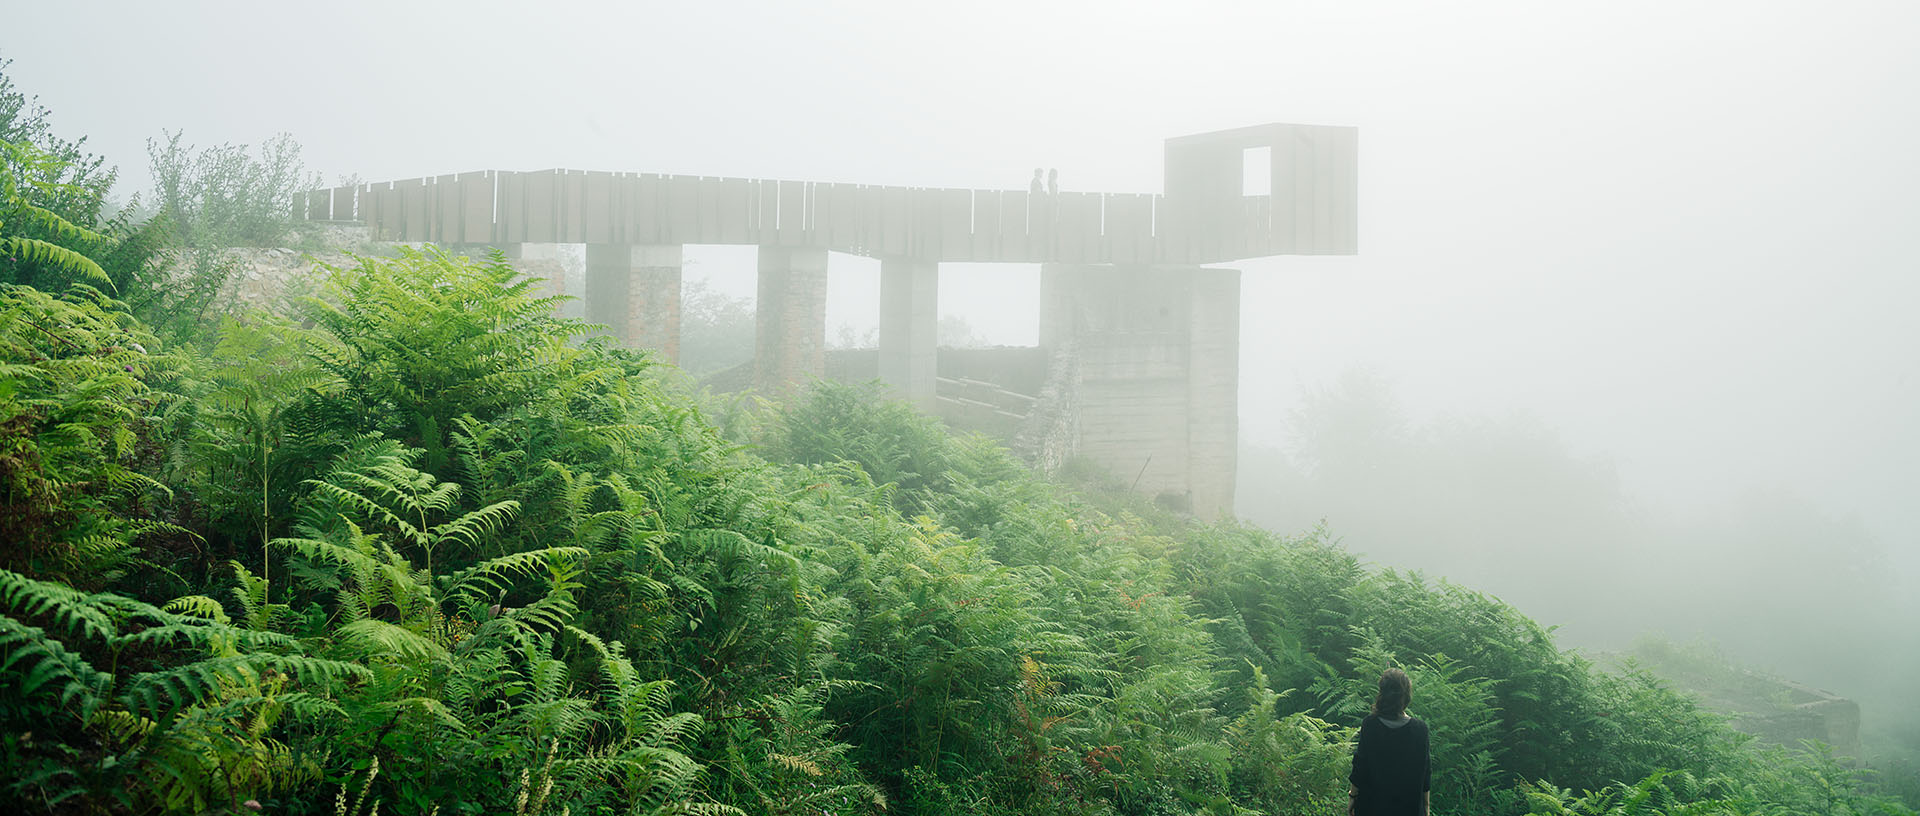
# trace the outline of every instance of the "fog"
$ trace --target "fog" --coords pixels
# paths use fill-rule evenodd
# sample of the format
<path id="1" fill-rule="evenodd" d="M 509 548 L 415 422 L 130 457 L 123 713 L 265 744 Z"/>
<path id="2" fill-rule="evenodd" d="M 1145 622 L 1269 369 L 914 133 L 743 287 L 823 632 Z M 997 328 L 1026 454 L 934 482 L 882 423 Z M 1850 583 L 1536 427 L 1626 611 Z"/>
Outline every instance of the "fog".
<path id="1" fill-rule="evenodd" d="M 1605 647 L 1643 626 L 1710 633 L 1754 660 L 1865 696 L 1887 685 L 1848 678 L 1891 665 L 1862 656 L 1900 650 L 1920 560 L 1920 169 L 1920 4 L 1892 0 L 1829 4 L 1513 3 L 608 4 L 395 4 L 41 3 L 11 11 L 0 49 L 18 86 L 52 109 L 54 126 L 121 166 L 124 195 L 145 188 L 145 141 L 173 128 L 202 145 L 294 134 L 312 171 L 377 180 L 485 169 L 574 168 L 936 186 L 1022 188 L 1033 166 L 1059 167 L 1062 190 L 1158 192 L 1165 137 L 1273 121 L 1358 126 L 1361 140 L 1360 255 L 1244 261 L 1242 285 L 1242 514 L 1294 529 L 1325 517 L 1333 534 L 1377 562 L 1455 576 L 1506 597 L 1578 641 Z M 993 343 L 1034 342 L 1034 268 L 945 265 L 940 305 Z M 864 332 L 876 310 L 871 262 L 835 256 L 828 331 Z M 750 254 L 695 249 L 689 274 L 750 295 Z M 1383 405 L 1344 440 L 1326 437 L 1330 405 Z M 1346 474 L 1338 454 L 1370 443 L 1392 478 Z M 1789 624 L 1854 618 L 1873 625 L 1844 637 Z M 1842 566 L 1794 572 L 1781 566 L 1825 557 Z"/>

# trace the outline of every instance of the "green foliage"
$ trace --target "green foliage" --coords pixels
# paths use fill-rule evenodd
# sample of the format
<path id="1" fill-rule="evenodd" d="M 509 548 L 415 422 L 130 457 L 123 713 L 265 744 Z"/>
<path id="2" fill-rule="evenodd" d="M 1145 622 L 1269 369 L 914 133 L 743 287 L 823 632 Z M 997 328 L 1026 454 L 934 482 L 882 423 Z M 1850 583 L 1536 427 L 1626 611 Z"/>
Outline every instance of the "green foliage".
<path id="1" fill-rule="evenodd" d="M 256 158 L 246 145 L 227 144 L 201 149 L 182 144 L 182 133 L 176 131 L 148 141 L 151 172 L 155 183 L 155 204 L 182 246 L 197 250 L 235 246 L 275 246 L 293 226 L 291 204 L 297 195 L 321 186 L 319 176 L 306 174 L 299 159 L 300 147 L 289 134 L 277 134 L 261 144 Z"/>
<path id="2" fill-rule="evenodd" d="M 359 429 L 379 431 L 426 450 L 430 470 L 444 465 L 455 418 L 469 414 L 485 422 L 513 408 L 566 401 L 575 390 L 591 390 L 615 374 L 614 370 L 573 365 L 585 351 L 566 342 L 584 329 L 584 324 L 552 316 L 556 298 L 534 296 L 536 280 L 521 277 L 500 253 L 478 263 L 431 248 L 424 251 L 404 250 L 396 260 L 363 259 L 354 268 L 333 270 L 326 296 L 308 299 L 309 316 L 319 330 L 310 355 L 335 380 L 335 398 L 346 402 Z"/>
<path id="3" fill-rule="evenodd" d="M 58 580 L 83 588 L 99 588 L 125 574 L 135 561 L 134 538 L 147 533 L 178 533 L 178 528 L 141 516 L 137 510 L 168 490 L 147 474 L 159 444 L 157 418 L 168 395 L 149 386 L 149 381 L 166 382 L 182 365 L 180 358 L 160 353 L 160 342 L 99 292 L 82 286 L 59 298 L 26 287 L 0 285 L 0 567 Z"/>
<path id="4" fill-rule="evenodd" d="M 290 637 L 238 628 L 220 620 L 168 611 L 119 595 L 86 593 L 0 570 L 0 717 L 11 736 L 5 743 L 10 795 L 17 801 L 49 807 L 69 798 L 198 812 L 274 789 L 317 780 L 316 764 L 269 733 L 290 722 L 321 722 L 341 710 L 325 696 L 304 689 L 328 689 L 368 675 L 361 666 L 290 652 Z"/>
<path id="5" fill-rule="evenodd" d="M 1333 814 L 1342 807 L 1352 736 L 1381 668 L 1401 664 L 1414 678 L 1413 710 L 1433 728 L 1436 810 L 1443 813 L 1903 813 L 1829 754 L 1761 752 L 1651 674 L 1600 672 L 1502 601 L 1452 584 L 1365 566 L 1319 531 L 1292 539 L 1233 524 L 1200 526 L 1097 488 L 1081 494 L 1041 481 L 987 440 L 959 437 L 869 388 L 824 384 L 740 426 L 766 432 L 757 454 L 729 443 L 649 359 L 587 340 L 499 256 L 476 262 L 429 250 L 336 270 L 300 325 L 260 315 L 234 316 L 172 357 L 131 317 L 89 288 L 60 296 L 6 289 L 0 464 L 10 490 L 0 600 L 0 699 L 8 793 L 35 806 L 146 812 L 232 810 L 371 812 L 813 814 Z"/>
<path id="6" fill-rule="evenodd" d="M 66 184 L 48 179 L 62 176 L 64 163 L 32 144 L 0 140 L 0 263 L 9 271 L 8 280 L 26 277 L 26 271 L 40 268 L 69 279 L 112 288 L 114 283 L 98 262 L 87 254 L 109 243 L 107 238 L 94 230 L 74 223 L 39 202 L 74 191 Z"/>
<path id="7" fill-rule="evenodd" d="M 1254 669 L 1248 710 L 1227 727 L 1226 737 L 1233 759 L 1231 782 L 1236 800 L 1263 812 L 1289 812 L 1321 814 L 1343 814 L 1347 801 L 1347 781 L 1354 729 L 1343 729 L 1300 712 L 1280 717 L 1277 704 L 1282 695 L 1268 688 L 1264 672 Z"/>
<path id="8" fill-rule="evenodd" d="M 49 292 L 63 292 L 77 283 L 112 292 L 155 326 L 169 322 L 167 315 L 153 308 L 169 291 L 152 262 L 162 251 L 164 234 L 150 225 L 133 223 L 131 207 L 117 213 L 106 212 L 106 203 L 117 173 L 101 157 L 85 152 L 85 138 L 70 141 L 53 134 L 48 112 L 19 90 L 5 73 L 10 61 L 0 59 L 0 282 L 28 285 Z"/>

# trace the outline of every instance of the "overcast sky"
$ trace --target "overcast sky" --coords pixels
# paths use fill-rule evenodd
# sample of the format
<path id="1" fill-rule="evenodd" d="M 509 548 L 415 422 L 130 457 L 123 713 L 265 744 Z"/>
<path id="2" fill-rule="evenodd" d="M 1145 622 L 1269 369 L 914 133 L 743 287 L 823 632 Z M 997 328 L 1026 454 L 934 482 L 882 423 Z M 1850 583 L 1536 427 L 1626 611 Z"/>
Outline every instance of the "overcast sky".
<path id="1" fill-rule="evenodd" d="M 1300 391 L 1361 365 L 1386 375 L 1414 415 L 1526 413 L 1559 430 L 1576 452 L 1612 458 L 1631 491 L 1664 502 L 1715 501 L 1748 485 L 1789 489 L 1863 523 L 1916 565 L 1920 542 L 1920 2 L 1874 2 L 1032 3 L 323 3 L 63 2 L 10 7 L 0 44 L 18 88 L 41 97 L 61 135 L 82 135 L 144 187 L 146 139 L 175 128 L 200 145 L 294 134 L 311 170 L 381 180 L 481 169 L 575 168 L 937 186 L 1023 188 L 1034 166 L 1059 167 L 1063 189 L 1158 192 L 1163 138 L 1275 120 L 1360 127 L 1362 252 L 1357 256 L 1243 262 L 1242 430 L 1245 441 L 1284 445 L 1284 416 Z M 941 303 L 1001 342 L 1033 342 L 1034 269 L 947 265 Z M 835 257 L 834 311 L 840 323 L 870 312 L 873 264 Z M 693 255 L 717 271 L 741 257 L 722 251 Z"/>

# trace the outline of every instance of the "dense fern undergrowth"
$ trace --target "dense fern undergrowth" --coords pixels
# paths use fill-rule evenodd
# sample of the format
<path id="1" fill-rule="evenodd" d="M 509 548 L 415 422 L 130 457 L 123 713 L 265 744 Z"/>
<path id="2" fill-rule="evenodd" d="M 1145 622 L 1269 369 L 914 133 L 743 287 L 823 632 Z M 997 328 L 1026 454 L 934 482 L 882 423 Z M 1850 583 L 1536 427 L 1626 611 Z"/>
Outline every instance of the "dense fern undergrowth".
<path id="1" fill-rule="evenodd" d="M 0 176 L 0 454 L 0 795 L 16 813 L 874 814 L 1341 814 L 1351 739 L 1380 670 L 1398 664 L 1414 677 L 1414 711 L 1433 725 L 1435 810 L 1448 814 L 1912 814 L 1863 771 L 1821 748 L 1760 748 L 1646 672 L 1603 673 L 1511 607 L 1464 587 L 1364 565 L 1316 530 L 1290 538 L 1231 523 L 1196 525 L 1092 484 L 1069 487 L 1040 480 L 987 439 L 956 436 L 871 387 L 819 384 L 781 403 L 695 396 L 673 369 L 594 340 L 500 257 L 475 261 L 430 250 L 323 271 L 324 291 L 282 311 L 206 319 L 205 299 L 171 299 L 154 270 L 152 229 L 105 223 L 54 157 L 12 143 Z"/>
<path id="2" fill-rule="evenodd" d="M 1831 755 L 1758 748 L 1647 673 L 1601 673 L 1509 606 L 1459 586 L 1365 566 L 1315 532 L 1291 538 L 1233 524 L 1195 525 L 1093 488 L 1077 492 L 1036 478 L 988 440 L 956 436 L 869 387 L 821 384 L 785 403 L 699 403 L 664 366 L 588 339 L 503 260 L 472 261 L 427 250 L 329 272 L 327 289 L 285 318 L 258 313 L 225 319 L 206 337 L 170 346 L 112 299 L 81 283 L 58 295 L 12 284 L 0 292 L 0 519 L 0 695 L 7 796 L 26 811 L 385 813 L 1341 813 L 1347 760 L 1372 677 L 1389 664 L 1407 667 L 1434 735 L 1436 809 L 1444 813 L 1908 813 Z"/>

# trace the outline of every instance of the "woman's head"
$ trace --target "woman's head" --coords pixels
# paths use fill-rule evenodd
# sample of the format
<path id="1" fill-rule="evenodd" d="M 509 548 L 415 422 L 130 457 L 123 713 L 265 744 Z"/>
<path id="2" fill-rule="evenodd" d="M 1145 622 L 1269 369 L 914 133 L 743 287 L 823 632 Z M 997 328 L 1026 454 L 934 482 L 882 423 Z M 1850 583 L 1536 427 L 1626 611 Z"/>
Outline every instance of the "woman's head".
<path id="1" fill-rule="evenodd" d="M 1372 710 L 1374 714 L 1391 719 L 1398 718 L 1404 714 L 1410 701 L 1411 690 L 1409 676 L 1399 668 L 1388 668 L 1379 678 L 1378 691 Z"/>

